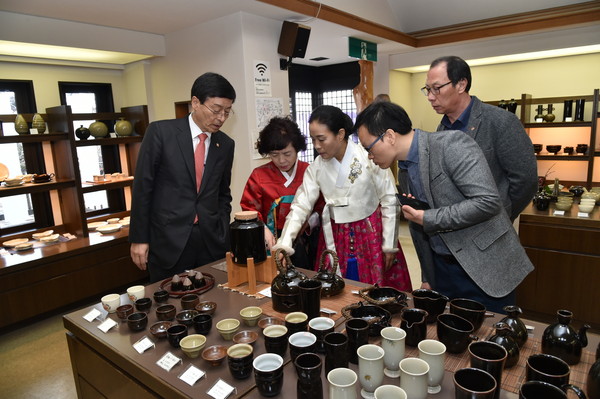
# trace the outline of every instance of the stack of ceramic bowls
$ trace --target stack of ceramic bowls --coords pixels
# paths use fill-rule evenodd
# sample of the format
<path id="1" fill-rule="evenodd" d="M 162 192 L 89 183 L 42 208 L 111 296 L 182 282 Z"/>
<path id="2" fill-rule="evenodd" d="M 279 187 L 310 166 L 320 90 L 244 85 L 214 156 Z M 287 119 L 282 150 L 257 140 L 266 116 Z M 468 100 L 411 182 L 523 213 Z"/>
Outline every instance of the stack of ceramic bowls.
<path id="1" fill-rule="evenodd" d="M 559 196 L 558 198 L 555 206 L 556 210 L 567 211 L 570 209 L 573 203 L 573 197 L 571 196 Z"/>
<path id="2" fill-rule="evenodd" d="M 592 212 L 596 202 L 596 200 L 592 198 L 582 198 L 580 201 L 579 208 L 579 212 L 585 213 L 589 213 Z"/>

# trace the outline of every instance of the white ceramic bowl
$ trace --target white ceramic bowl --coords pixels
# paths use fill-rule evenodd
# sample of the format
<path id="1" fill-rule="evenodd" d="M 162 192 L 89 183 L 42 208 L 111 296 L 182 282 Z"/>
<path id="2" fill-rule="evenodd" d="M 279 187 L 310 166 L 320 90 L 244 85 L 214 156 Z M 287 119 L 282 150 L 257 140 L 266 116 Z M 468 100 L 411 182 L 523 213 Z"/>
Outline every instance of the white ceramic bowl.
<path id="1" fill-rule="evenodd" d="M 32 234 L 32 238 L 35 239 L 41 239 L 41 238 L 49 236 L 53 234 L 53 230 L 48 230 L 46 231 Z"/>
<path id="2" fill-rule="evenodd" d="M 39 241 L 45 243 L 57 242 L 59 239 L 60 234 L 50 234 L 52 235 L 45 236 L 40 238 Z"/>
<path id="3" fill-rule="evenodd" d="M 116 232 L 121 229 L 121 225 L 119 224 L 106 224 L 108 225 L 101 226 L 95 229 L 98 231 L 103 234 L 110 234 Z"/>
<path id="4" fill-rule="evenodd" d="M 205 345 L 207 340 L 205 336 L 200 334 L 192 334 L 183 338 L 180 342 L 180 346 L 183 352 L 190 358 L 197 358 L 200 354 Z"/>
<path id="5" fill-rule="evenodd" d="M 594 206 L 595 205 L 581 205 L 580 203 L 579 208 L 579 212 L 588 213 L 589 213 L 593 210 Z"/>

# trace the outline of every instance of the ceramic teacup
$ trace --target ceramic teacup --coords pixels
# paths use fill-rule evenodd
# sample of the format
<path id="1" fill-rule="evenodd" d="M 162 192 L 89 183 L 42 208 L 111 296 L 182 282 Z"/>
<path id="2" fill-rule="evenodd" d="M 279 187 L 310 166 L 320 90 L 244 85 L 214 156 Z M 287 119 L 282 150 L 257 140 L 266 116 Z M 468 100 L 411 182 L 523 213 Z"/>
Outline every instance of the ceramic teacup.
<path id="1" fill-rule="evenodd" d="M 120 295 L 118 294 L 109 294 L 102 297 L 101 300 L 103 308 L 109 313 L 114 313 L 120 305 Z"/>

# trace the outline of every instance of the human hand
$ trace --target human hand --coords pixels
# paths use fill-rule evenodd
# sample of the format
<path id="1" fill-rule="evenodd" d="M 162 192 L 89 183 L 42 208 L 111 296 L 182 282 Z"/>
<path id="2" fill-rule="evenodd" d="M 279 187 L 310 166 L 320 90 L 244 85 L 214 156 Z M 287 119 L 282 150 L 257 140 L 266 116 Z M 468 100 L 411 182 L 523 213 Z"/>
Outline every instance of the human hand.
<path id="1" fill-rule="evenodd" d="M 402 208 L 402 213 L 405 218 L 409 221 L 411 221 L 420 225 L 423 225 L 424 210 L 417 210 L 407 205 L 403 205 Z"/>
<path id="2" fill-rule="evenodd" d="M 268 250 L 272 250 L 271 249 L 276 243 L 276 241 L 275 237 L 269 228 L 265 226 L 264 228 L 264 232 L 265 242 Z"/>
<path id="3" fill-rule="evenodd" d="M 147 268 L 148 257 L 149 249 L 149 243 L 132 243 L 130 249 L 130 255 L 135 265 L 141 270 L 146 270 Z"/>
<path id="4" fill-rule="evenodd" d="M 422 282 L 421 287 L 419 288 L 424 289 L 432 290 L 430 289 L 432 289 L 430 284 L 427 282 Z"/>
<path id="5" fill-rule="evenodd" d="M 395 261 L 396 255 L 396 253 L 394 252 L 390 252 L 388 253 L 384 253 L 385 257 L 385 261 L 384 270 L 385 271 L 387 272 L 392 266 Z"/>

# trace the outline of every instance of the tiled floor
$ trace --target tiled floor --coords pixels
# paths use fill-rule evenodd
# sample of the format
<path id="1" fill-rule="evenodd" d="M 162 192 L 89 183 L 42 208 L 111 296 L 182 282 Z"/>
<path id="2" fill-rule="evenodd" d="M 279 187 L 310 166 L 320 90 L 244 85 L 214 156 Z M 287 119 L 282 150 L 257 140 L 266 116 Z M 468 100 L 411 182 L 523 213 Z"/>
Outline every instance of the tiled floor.
<path id="1" fill-rule="evenodd" d="M 77 398 L 70 363 L 68 349 L 61 315 L 55 315 L 16 330 L 0 335 L 0 397 L 10 399 L 64 399 Z M 409 266 L 413 288 L 418 288 L 420 284 L 420 270 L 414 247 L 408 233 L 407 225 L 402 223 L 399 238 Z"/>

